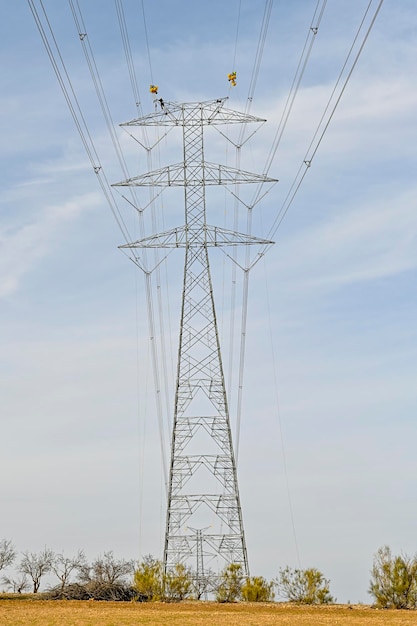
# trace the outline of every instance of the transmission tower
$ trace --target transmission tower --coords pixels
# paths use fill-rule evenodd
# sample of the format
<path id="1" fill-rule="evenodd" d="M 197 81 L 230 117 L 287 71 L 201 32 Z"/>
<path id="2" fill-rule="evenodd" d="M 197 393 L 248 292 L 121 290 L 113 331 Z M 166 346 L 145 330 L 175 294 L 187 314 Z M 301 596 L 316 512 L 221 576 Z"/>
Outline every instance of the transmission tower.
<path id="1" fill-rule="evenodd" d="M 182 129 L 183 161 L 118 183 L 122 186 L 180 186 L 184 188 L 185 217 L 184 225 L 129 243 L 121 248 L 185 248 L 182 299 L 168 492 L 164 554 L 164 567 L 166 572 L 172 571 L 178 563 L 190 565 L 204 576 L 203 563 L 216 569 L 233 562 L 241 565 L 244 574 L 249 575 L 248 562 L 231 431 L 208 251 L 209 247 L 216 247 L 272 243 L 260 238 L 207 224 L 206 215 L 206 187 L 210 185 L 235 185 L 243 183 L 273 182 L 274 179 L 206 161 L 204 150 L 205 128 L 216 125 L 265 121 L 256 117 L 224 108 L 224 99 L 182 104 L 158 100 L 158 111 L 124 124 L 124 126 L 176 126 Z"/>

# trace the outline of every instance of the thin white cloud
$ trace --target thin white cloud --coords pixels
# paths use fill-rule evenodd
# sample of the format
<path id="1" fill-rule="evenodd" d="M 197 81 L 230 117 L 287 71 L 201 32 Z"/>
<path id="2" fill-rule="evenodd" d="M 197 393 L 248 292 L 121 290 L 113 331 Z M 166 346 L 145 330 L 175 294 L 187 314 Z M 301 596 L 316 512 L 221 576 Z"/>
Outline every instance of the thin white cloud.
<path id="1" fill-rule="evenodd" d="M 346 300 L 354 311 L 363 304 L 347 286 L 366 284 L 387 277 L 396 285 L 411 320 L 415 301 L 401 287 L 401 275 L 417 268 L 415 159 L 417 92 L 415 84 L 415 11 L 409 0 L 401 0 L 399 9 L 386 3 L 317 155 L 266 262 L 271 279 L 272 333 L 277 338 L 283 420 L 287 436 L 287 457 L 302 555 L 340 582 L 339 600 L 366 600 L 366 581 L 359 585 L 357 573 L 368 573 L 376 539 L 398 541 L 399 549 L 413 543 L 412 523 L 400 534 L 393 515 L 385 517 L 387 497 L 396 511 L 402 506 L 397 493 L 402 474 L 415 475 L 415 453 L 401 442 L 392 453 L 393 436 L 412 414 L 415 373 L 415 323 L 406 319 L 403 328 L 389 294 L 380 307 L 377 325 L 362 305 L 360 323 L 343 308 Z M 142 475 L 137 460 L 135 386 L 134 287 L 118 275 L 103 285 L 115 257 L 99 254 L 97 240 L 113 247 L 117 228 L 108 216 L 89 221 L 91 238 L 86 238 L 81 214 L 106 203 L 100 193 L 84 193 L 97 185 L 45 54 L 27 87 L 27 50 L 12 94 L 3 89 L 2 151 L 5 163 L 0 234 L 0 295 L 17 305 L 3 308 L 3 322 L 7 340 L 2 353 L 4 371 L 2 403 L 8 454 L 3 466 L 10 479 L 2 491 L 12 503 L 5 508 L 4 530 L 22 549 L 51 544 L 57 549 L 118 550 L 123 543 L 129 556 L 142 523 L 144 552 L 160 553 L 164 529 L 163 493 L 153 395 L 140 394 L 141 409 L 147 414 L 146 441 L 139 444 L 149 460 Z M 288 516 L 277 424 L 272 424 L 276 406 L 269 356 L 271 336 L 266 337 L 266 305 L 259 280 L 251 281 L 245 412 L 239 468 L 250 557 L 260 575 L 276 575 L 278 566 L 295 562 Z M 197 101 L 228 94 L 227 71 L 238 69 L 238 85 L 227 106 L 235 110 L 244 108 L 256 45 L 253 22 L 243 11 L 236 69 L 231 67 L 235 37 L 223 16 L 215 22 L 224 29 L 221 38 L 199 20 L 194 24 L 207 32 L 202 36 L 184 27 L 181 2 L 164 37 L 159 36 L 158 4 L 150 8 L 149 28 L 154 75 L 164 99 Z M 271 217 L 304 155 L 333 84 L 356 23 L 340 18 L 361 13 L 351 0 L 328 4 L 327 28 L 320 32 L 282 147 L 271 172 L 282 181 L 262 203 Z M 270 121 L 243 151 L 253 172 L 261 172 L 292 76 L 310 19 L 304 8 L 289 3 L 274 15 L 251 112 Z M 116 124 L 136 116 L 117 36 L 100 39 L 91 39 Z M 114 169 L 114 157 L 106 139 L 94 91 L 75 54 L 64 46 L 66 62 L 99 150 Z M 23 279 L 35 274 L 45 256 L 59 255 L 58 245 L 69 232 L 78 249 L 67 250 L 66 272 L 44 277 L 41 293 L 21 293 Z M 153 111 L 145 46 L 132 24 L 132 34 L 145 112 Z M 123 151 L 131 160 L 133 174 L 147 170 L 146 156 L 130 138 L 122 134 Z M 183 200 L 164 196 L 165 217 L 178 223 Z M 66 298 L 50 323 L 51 301 L 56 305 L 56 285 L 63 286 Z M 33 500 L 24 478 L 35 472 L 42 488 Z M 138 288 L 138 318 L 147 325 L 143 288 Z M 138 354 L 141 383 L 152 375 L 143 354 Z M 170 137 L 160 143 L 161 159 L 171 160 Z M 360 472 L 348 464 L 358 450 L 363 456 Z M 315 518 L 317 531 L 313 540 L 303 520 Z M 366 511 L 346 528 L 346 512 Z M 135 504 L 145 489 L 145 508 L 141 518 Z M 73 485 L 87 479 L 89 493 L 81 495 Z M 383 465 L 385 453 L 397 459 L 394 470 Z M 414 520 L 413 498 L 407 497 L 407 520 Z M 26 524 L 36 503 L 41 511 L 34 524 Z M 410 417 L 407 442 L 416 440 Z M 88 28 L 95 13 L 86 6 Z M 54 7 L 55 26 L 63 9 Z M 109 180 L 121 180 L 120 172 L 110 173 Z M 324 311 L 331 295 L 334 308 Z M 349 555 L 343 542 L 349 533 Z M 253 2 L 249 8 L 262 18 Z M 285 33 L 289 23 L 298 25 Z"/>
<path id="2" fill-rule="evenodd" d="M 278 260 L 285 259 L 285 264 L 279 271 L 287 286 L 298 291 L 309 290 L 326 290 L 338 288 L 344 285 L 393 276 L 417 267 L 417 213 L 416 209 L 417 187 L 415 186 L 402 192 L 396 193 L 388 193 L 386 197 L 380 195 L 352 210 L 345 202 L 335 215 L 299 234 L 283 237 L 275 253 Z"/>
<path id="3" fill-rule="evenodd" d="M 32 220 L 14 227 L 8 226 L 0 227 L 0 297 L 5 297 L 15 292 L 18 288 L 22 279 L 28 272 L 33 270 L 35 265 L 50 252 L 53 247 L 55 237 L 67 222 L 76 219 L 81 213 L 94 209 L 102 202 L 101 197 L 98 193 L 90 193 L 83 196 L 76 197 L 59 205 L 46 207 L 35 215 L 30 216 Z"/>

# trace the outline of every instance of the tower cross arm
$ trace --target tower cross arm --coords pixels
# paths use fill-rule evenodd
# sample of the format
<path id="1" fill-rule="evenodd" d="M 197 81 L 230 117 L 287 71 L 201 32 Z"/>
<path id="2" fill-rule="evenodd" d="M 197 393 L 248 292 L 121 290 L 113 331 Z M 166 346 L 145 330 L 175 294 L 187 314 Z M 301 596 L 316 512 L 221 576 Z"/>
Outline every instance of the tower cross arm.
<path id="1" fill-rule="evenodd" d="M 130 243 L 119 246 L 120 249 L 149 248 L 178 248 L 199 247 L 203 246 L 208 247 L 219 247 L 245 245 L 270 245 L 274 243 L 273 241 L 242 233 L 225 229 L 220 227 L 206 225 L 203 229 L 192 229 L 184 226 L 178 227 L 140 239 L 135 242 Z"/>
<path id="2" fill-rule="evenodd" d="M 257 174 L 234 168 L 220 164 L 205 162 L 198 167 L 194 167 L 192 162 L 186 166 L 182 163 L 174 164 L 122 181 L 113 184 L 112 186 L 190 186 L 213 185 L 222 185 L 242 183 L 270 183 L 277 182 L 277 179 L 271 178 L 262 174 Z"/>
<path id="3" fill-rule="evenodd" d="M 159 109 L 152 113 L 121 124 L 121 126 L 180 126 L 189 125 L 195 123 L 206 125 L 213 125 L 237 123 L 252 123 L 250 122 L 262 123 L 267 120 L 246 113 L 224 108 L 224 104 L 227 98 L 222 98 L 214 100 L 202 102 L 178 103 L 161 99 L 155 99 L 155 105 Z"/>

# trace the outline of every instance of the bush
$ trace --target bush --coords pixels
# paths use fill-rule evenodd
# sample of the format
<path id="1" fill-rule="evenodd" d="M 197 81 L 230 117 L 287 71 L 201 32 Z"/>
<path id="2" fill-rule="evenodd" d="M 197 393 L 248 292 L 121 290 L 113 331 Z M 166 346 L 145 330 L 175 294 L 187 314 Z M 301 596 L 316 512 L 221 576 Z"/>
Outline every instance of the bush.
<path id="1" fill-rule="evenodd" d="M 131 584 L 131 577 L 134 567 L 133 562 L 115 558 L 111 551 L 97 558 L 90 565 L 86 560 L 83 552 L 79 552 L 75 558 L 68 558 L 58 554 L 53 564 L 53 569 L 60 581 L 60 585 L 52 588 L 44 596 L 49 599 L 96 600 L 120 601 L 141 600 L 141 596 Z M 73 583 L 69 582 L 70 576 L 73 570 L 77 571 L 77 582 Z"/>
<path id="2" fill-rule="evenodd" d="M 220 581 L 216 593 L 216 600 L 219 602 L 236 602 L 241 599 L 243 578 L 241 565 L 236 563 L 231 563 L 225 567 L 223 571 L 220 575 Z"/>
<path id="3" fill-rule="evenodd" d="M 281 569 L 278 577 L 275 582 L 280 596 L 291 602 L 303 604 L 328 604 L 335 601 L 330 592 L 329 587 L 330 581 L 324 578 L 323 574 L 318 570 L 314 568 L 310 568 L 305 570 L 296 569 L 292 569 L 287 566 L 285 569 Z"/>
<path id="4" fill-rule="evenodd" d="M 151 555 L 147 555 L 139 565 L 134 574 L 134 587 L 141 598 L 145 601 L 150 601 L 161 600 L 163 597 L 164 588 L 163 566 L 161 561 L 154 559 Z"/>
<path id="5" fill-rule="evenodd" d="M 406 556 L 393 556 L 389 547 L 385 546 L 378 550 L 375 556 L 371 574 L 369 593 L 374 597 L 376 605 L 381 608 L 412 609 L 417 608 L 417 555 L 413 558 Z"/>
<path id="6" fill-rule="evenodd" d="M 130 585 L 116 583 L 112 584 L 108 583 L 100 583 L 96 581 L 92 581 L 85 583 L 72 583 L 65 586 L 64 588 L 60 585 L 50 590 L 43 595 L 48 599 L 57 600 L 92 600 L 90 599 L 105 601 L 127 601 L 136 600 L 141 601 L 142 599 L 138 594 L 135 588 Z"/>
<path id="7" fill-rule="evenodd" d="M 266 602 L 274 600 L 273 582 L 268 582 L 261 576 L 255 576 L 246 579 L 241 588 L 241 596 L 244 601 L 253 602 Z"/>
<path id="8" fill-rule="evenodd" d="M 191 596 L 193 588 L 193 578 L 190 569 L 179 562 L 172 571 L 166 573 L 164 577 L 164 599 L 171 601 L 181 601 Z"/>

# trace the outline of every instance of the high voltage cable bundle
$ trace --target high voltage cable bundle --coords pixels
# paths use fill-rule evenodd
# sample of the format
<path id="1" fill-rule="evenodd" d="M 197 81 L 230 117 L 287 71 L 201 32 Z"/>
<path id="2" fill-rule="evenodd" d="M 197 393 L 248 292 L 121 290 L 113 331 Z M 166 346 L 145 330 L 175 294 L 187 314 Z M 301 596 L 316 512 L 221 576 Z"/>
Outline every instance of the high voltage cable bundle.
<path id="1" fill-rule="evenodd" d="M 126 228 L 108 182 L 105 178 L 101 163 L 90 131 L 88 127 L 46 9 L 43 0 L 28 0 L 29 6 L 77 129 L 94 170 L 104 182 L 99 183 L 106 188 L 104 192 L 125 239 L 129 239 Z M 309 167 L 325 134 L 361 53 L 384 0 L 370 0 L 333 90 L 303 161 L 305 165 Z M 272 166 L 297 95 L 328 0 L 318 0 L 284 109 L 263 170 L 267 175 Z M 118 137 L 114 130 L 114 125 L 81 10 L 79 0 L 67 0 L 71 9 L 105 122 L 118 160 L 124 173 L 128 177 L 127 168 Z M 143 113 L 138 81 L 127 26 L 123 0 L 115 0 L 115 5 L 127 67 L 135 103 L 139 113 Z M 244 112 L 248 113 L 253 101 L 273 6 L 272 0 L 266 0 Z M 150 75 L 153 74 L 144 4 L 141 0 Z M 287 209 L 282 206 L 268 234 L 274 235 Z M 261 184 L 249 205 L 252 209 L 264 196 Z M 234 64 L 237 56 L 239 26 L 236 32 Z M 245 128 L 243 124 L 237 145 L 242 145 Z M 298 171 L 289 192 L 289 197 L 294 186 L 298 189 Z M 337 89 L 344 74 L 346 75 L 345 82 L 337 93 Z M 237 20 L 239 25 L 241 9 L 241 0 Z M 132 203 L 137 207 L 137 198 Z"/>
<path id="2" fill-rule="evenodd" d="M 47 11 L 42 0 L 28 0 L 29 6 L 78 132 L 96 176 L 125 241 L 124 250 L 129 249 L 132 259 L 143 272 L 147 302 L 149 332 L 164 479 L 167 493 L 170 489 L 166 460 L 167 430 L 169 430 L 169 395 L 168 352 L 165 335 L 166 313 L 162 297 L 163 287 L 162 268 L 170 250 L 161 256 L 157 246 L 162 243 L 158 221 L 163 221 L 162 191 L 155 194 L 154 187 L 168 176 L 168 186 L 175 186 L 187 166 L 175 165 L 168 169 L 160 166 L 160 144 L 170 130 L 167 126 L 175 119 L 177 104 L 165 102 L 154 83 L 154 76 L 144 2 L 141 0 L 142 15 L 150 80 L 138 79 L 123 0 L 115 0 L 115 8 L 134 104 L 140 119 L 155 119 L 157 123 L 142 124 L 142 139 L 136 139 L 146 150 L 149 174 L 149 201 L 145 206 L 141 205 L 136 194 L 134 181 L 138 178 L 129 174 L 122 147 L 117 134 L 82 12 L 79 0 L 67 0 L 69 5 L 109 137 L 118 162 L 129 189 L 129 197 L 122 196 L 136 211 L 138 217 L 140 240 L 148 244 L 134 248 L 131 244 L 136 239 L 129 233 L 111 186 L 105 174 L 90 130 L 65 63 Z M 238 261 L 236 246 L 230 253 L 222 249 L 225 255 L 232 260 L 231 281 L 231 315 L 229 345 L 229 397 L 231 393 L 233 375 L 237 271 L 241 269 L 243 278 L 237 384 L 236 416 L 236 460 L 238 456 L 242 410 L 248 300 L 250 271 L 268 250 L 310 167 L 343 95 L 384 1 L 370 0 L 364 13 L 330 96 L 303 159 L 281 206 L 273 219 L 266 238 L 259 240 L 259 251 L 251 256 L 253 209 L 271 191 L 263 186 L 273 165 L 304 77 L 326 8 L 327 0 L 317 0 L 314 11 L 280 120 L 267 155 L 263 171 L 250 202 L 242 200 L 240 186 L 244 181 L 234 175 L 241 170 L 241 148 L 252 135 L 247 135 L 247 123 L 254 98 L 270 25 L 273 0 L 266 0 L 263 13 L 241 126 L 237 139 L 233 143 L 236 151 L 234 173 L 224 165 L 215 170 L 211 163 L 205 162 L 202 171 L 203 185 L 210 184 L 211 176 L 219 184 L 233 182 L 234 186 L 230 191 L 234 198 L 233 231 L 212 231 L 205 223 L 206 235 L 214 238 L 221 250 L 220 241 L 233 241 L 231 234 L 238 231 L 239 207 L 246 206 L 246 233 L 241 238 L 246 250 L 243 261 Z M 232 70 L 227 78 L 233 87 L 244 70 L 239 66 L 238 49 L 242 2 L 239 0 Z M 154 98 L 155 114 L 144 115 L 139 89 L 150 82 Z M 164 246 L 176 236 L 176 247 L 183 247 L 182 233 L 177 229 L 164 231 Z M 149 207 L 154 245 L 150 245 L 150 237 L 145 227 L 144 212 Z M 245 546 L 239 556 L 247 568 Z M 183 177 L 187 186 L 195 179 Z M 155 157 L 160 169 L 154 170 L 153 163 Z M 192 153 L 191 143 L 195 140 L 190 138 L 187 149 Z M 153 125 L 155 132 L 153 139 L 149 136 Z M 224 114 L 218 108 L 218 120 Z M 231 141 L 227 134 L 218 129 L 221 134 Z M 183 118 L 179 125 L 187 126 Z"/>

